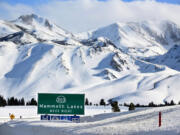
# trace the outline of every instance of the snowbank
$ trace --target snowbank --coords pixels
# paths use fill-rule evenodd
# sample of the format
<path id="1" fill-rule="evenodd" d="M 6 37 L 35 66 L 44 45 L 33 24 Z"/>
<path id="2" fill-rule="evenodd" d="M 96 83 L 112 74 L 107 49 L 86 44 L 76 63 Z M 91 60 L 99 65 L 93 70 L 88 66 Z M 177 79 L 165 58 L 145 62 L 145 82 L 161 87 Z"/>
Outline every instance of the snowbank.
<path id="1" fill-rule="evenodd" d="M 180 106 L 172 106 L 170 107 L 152 108 L 136 110 L 136 111 L 116 113 L 108 113 L 104 114 L 94 115 L 94 118 L 90 119 L 88 117 L 84 117 L 84 121 L 81 121 L 81 123 L 61 122 L 50 121 L 30 120 L 20 120 L 10 121 L 1 125 L 0 128 L 0 134 L 5 135 L 35 135 L 33 134 L 40 135 L 59 135 L 57 134 L 66 135 L 75 135 L 79 134 L 86 135 L 106 134 L 107 135 L 111 134 L 124 135 L 135 135 L 139 134 L 144 135 L 151 135 L 149 134 L 158 135 L 180 135 L 180 119 L 179 115 L 180 111 Z M 162 113 L 162 126 L 158 128 L 158 114 L 160 110 Z"/>

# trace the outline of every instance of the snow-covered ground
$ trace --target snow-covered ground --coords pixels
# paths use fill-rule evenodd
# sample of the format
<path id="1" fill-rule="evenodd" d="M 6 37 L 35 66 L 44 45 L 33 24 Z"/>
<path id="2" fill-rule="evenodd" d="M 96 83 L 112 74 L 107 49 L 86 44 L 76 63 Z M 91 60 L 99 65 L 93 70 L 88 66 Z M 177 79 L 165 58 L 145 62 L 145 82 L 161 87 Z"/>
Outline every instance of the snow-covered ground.
<path id="1" fill-rule="evenodd" d="M 0 119 L 5 118 L 5 119 L 9 118 L 9 113 L 14 114 L 16 118 L 19 118 L 21 116 L 24 118 L 39 118 L 37 119 L 41 118 L 39 116 L 41 115 L 37 115 L 37 106 L 7 106 L 5 107 L 0 107 Z M 85 115 L 88 116 L 96 114 L 105 113 L 113 112 L 111 110 L 111 106 L 85 106 Z M 123 108 L 123 111 L 128 110 L 125 108 Z"/>
<path id="2" fill-rule="evenodd" d="M 141 108 L 134 111 L 125 111 L 118 113 L 111 113 L 110 107 L 102 108 L 104 107 L 86 107 L 86 112 L 88 115 L 83 116 L 80 123 L 74 123 L 63 121 L 40 121 L 38 116 L 36 114 L 36 107 L 6 107 L 0 109 L 1 115 L 0 135 L 81 135 L 94 135 L 98 134 L 107 135 L 140 135 L 180 135 L 180 116 L 179 118 L 180 110 L 180 106 L 176 105 L 178 106 L 174 106 L 155 108 Z M 27 117 L 22 119 L 17 119 L 10 121 L 3 122 L 2 118 L 7 116 L 9 111 L 18 113 L 14 115 L 26 114 Z M 158 128 L 158 116 L 160 110 L 162 113 L 162 126 Z M 95 114 L 99 112 L 101 114 Z"/>

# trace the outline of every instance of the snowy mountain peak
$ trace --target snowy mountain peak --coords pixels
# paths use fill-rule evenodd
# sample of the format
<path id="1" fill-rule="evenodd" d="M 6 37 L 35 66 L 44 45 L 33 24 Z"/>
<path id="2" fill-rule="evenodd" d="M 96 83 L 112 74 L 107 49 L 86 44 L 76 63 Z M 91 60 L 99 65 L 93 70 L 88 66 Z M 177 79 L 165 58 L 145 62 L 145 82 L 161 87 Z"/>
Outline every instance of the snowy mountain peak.
<path id="1" fill-rule="evenodd" d="M 38 16 L 35 14 L 31 14 L 29 15 L 23 15 L 19 17 L 16 21 L 18 21 L 25 24 L 29 25 L 33 25 L 34 22 L 35 24 L 35 22 L 43 25 L 49 28 L 50 30 L 52 28 L 52 24 L 50 24 L 50 22 L 48 20 Z"/>
<path id="2" fill-rule="evenodd" d="M 23 15 L 17 18 L 17 19 L 10 22 L 11 23 L 15 26 L 19 28 L 20 28 L 20 30 L 29 34 L 36 38 L 38 39 L 36 40 L 43 41 L 60 40 L 60 41 L 70 37 L 71 39 L 73 36 L 73 34 L 65 30 L 53 23 L 47 19 L 34 14 L 30 14 L 28 15 Z M 19 32 L 18 30 L 17 32 Z"/>
<path id="3" fill-rule="evenodd" d="M 79 38 L 82 39 L 83 37 L 89 39 L 96 39 L 100 37 L 103 37 L 109 39 L 117 48 L 125 50 L 127 53 L 142 56 L 150 56 L 162 54 L 166 53 L 174 44 L 179 44 L 180 42 L 180 27 L 174 23 L 173 22 L 164 20 L 165 21 L 152 21 L 132 22 L 121 23 L 117 22 L 112 24 L 104 27 L 102 27 L 93 31 L 90 31 L 86 33 L 86 36 L 82 36 L 85 35 L 85 34 L 79 34 Z M 143 53 L 138 53 L 141 52 Z"/>

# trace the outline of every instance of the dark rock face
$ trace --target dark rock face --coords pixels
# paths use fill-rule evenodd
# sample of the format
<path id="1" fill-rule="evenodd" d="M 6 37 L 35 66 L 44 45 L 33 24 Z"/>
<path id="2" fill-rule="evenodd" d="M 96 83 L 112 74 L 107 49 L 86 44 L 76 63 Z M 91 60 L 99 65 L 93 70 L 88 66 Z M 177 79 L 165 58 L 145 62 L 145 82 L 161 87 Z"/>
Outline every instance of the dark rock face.
<path id="1" fill-rule="evenodd" d="M 31 25 L 34 17 L 35 20 L 36 18 L 37 20 L 38 16 L 34 14 L 30 14 L 32 15 L 23 15 L 18 18 L 19 20 L 26 24 Z"/>
<path id="2" fill-rule="evenodd" d="M 170 38 L 175 42 L 179 42 L 180 40 L 180 28 L 178 28 L 176 24 L 171 23 L 167 23 L 166 26 L 166 32 L 165 30 L 166 34 L 165 32 L 165 37 L 167 40 L 169 35 L 169 39 Z"/>
<path id="3" fill-rule="evenodd" d="M 32 25 L 33 19 L 37 21 L 39 23 L 44 23 L 44 26 L 51 30 L 52 28 L 53 27 L 47 19 L 44 19 L 34 14 L 30 14 L 32 15 L 24 15 L 19 17 L 18 19 L 22 22 L 28 25 Z"/>
<path id="4" fill-rule="evenodd" d="M 51 25 L 47 19 L 46 18 L 44 26 L 45 25 L 47 27 L 51 30 L 53 26 Z"/>
<path id="5" fill-rule="evenodd" d="M 62 41 L 58 40 L 52 40 L 52 42 L 62 45 L 69 45 L 66 40 L 60 40 Z"/>
<path id="6" fill-rule="evenodd" d="M 111 62 L 111 66 L 112 66 L 114 70 L 115 68 L 115 70 L 120 72 L 123 71 L 123 66 L 126 67 L 126 70 L 129 70 L 128 64 L 126 60 L 121 57 L 120 54 L 116 53 L 115 53 L 113 57 Z"/>
<path id="7" fill-rule="evenodd" d="M 22 43 L 21 42 L 21 38 L 23 37 L 24 33 L 25 32 L 16 32 L 18 33 L 14 33 L 1 38 L 0 37 L 0 42 L 3 41 L 11 41 L 15 43 L 16 44 Z"/>

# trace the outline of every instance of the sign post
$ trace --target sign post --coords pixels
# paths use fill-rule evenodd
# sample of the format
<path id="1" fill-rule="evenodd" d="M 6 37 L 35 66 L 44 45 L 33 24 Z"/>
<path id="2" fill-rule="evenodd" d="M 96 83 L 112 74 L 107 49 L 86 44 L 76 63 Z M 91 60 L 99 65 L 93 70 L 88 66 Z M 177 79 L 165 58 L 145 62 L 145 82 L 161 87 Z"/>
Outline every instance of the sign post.
<path id="1" fill-rule="evenodd" d="M 38 114 L 64 114 L 79 115 L 83 115 L 84 113 L 84 94 L 61 94 L 43 93 L 39 93 L 38 96 Z"/>
<path id="2" fill-rule="evenodd" d="M 161 127 L 161 112 L 159 112 L 159 127 Z"/>

